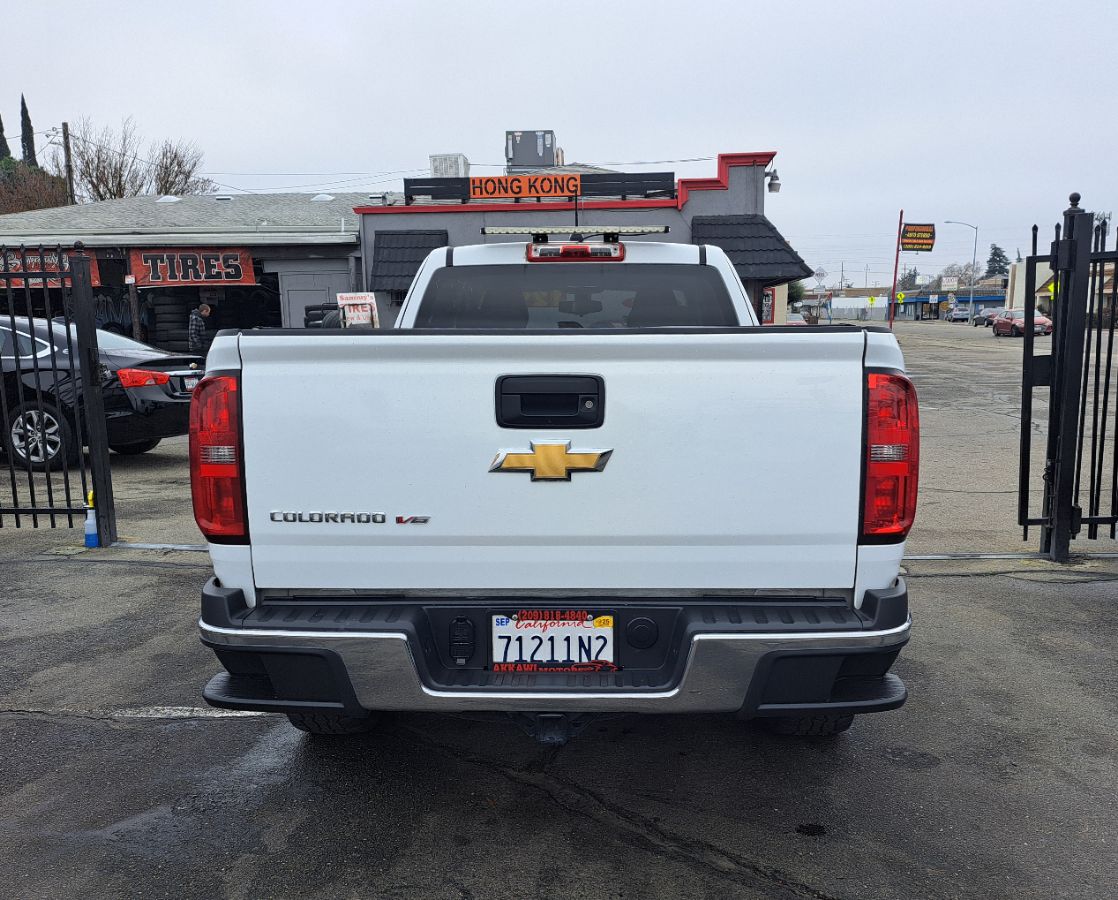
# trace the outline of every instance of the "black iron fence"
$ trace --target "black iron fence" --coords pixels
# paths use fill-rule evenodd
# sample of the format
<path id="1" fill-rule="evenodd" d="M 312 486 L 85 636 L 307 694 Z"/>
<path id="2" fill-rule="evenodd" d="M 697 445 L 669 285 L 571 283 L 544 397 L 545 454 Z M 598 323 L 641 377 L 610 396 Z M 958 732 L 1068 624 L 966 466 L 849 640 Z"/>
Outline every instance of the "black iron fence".
<path id="1" fill-rule="evenodd" d="M 1079 208 L 1080 195 L 1072 193 L 1070 209 L 1066 210 L 1047 255 L 1038 253 L 1038 230 L 1033 228 L 1032 251 L 1025 263 L 1024 306 L 1024 337 L 1018 516 L 1027 540 L 1030 526 L 1041 526 L 1041 551 L 1059 562 L 1069 559 L 1071 541 L 1086 532 L 1086 538 L 1115 537 L 1118 530 L 1118 388 L 1118 367 L 1114 361 L 1117 248 L 1108 250 L 1109 222 Z M 1029 499 L 1035 479 L 1033 442 L 1035 390 L 1047 388 L 1047 427 L 1043 458 L 1040 513 L 1034 516 Z M 1053 325 L 1051 353 L 1037 353 L 1037 293 L 1044 297 Z"/>
<path id="2" fill-rule="evenodd" d="M 85 522 L 91 497 L 99 542 L 104 546 L 116 540 L 115 512 L 109 464 L 107 436 L 89 261 L 78 244 L 73 250 L 56 247 L 0 247 L 0 373 L 4 383 L 0 395 L 0 448 L 5 458 L 0 473 L 0 528 L 79 527 Z"/>

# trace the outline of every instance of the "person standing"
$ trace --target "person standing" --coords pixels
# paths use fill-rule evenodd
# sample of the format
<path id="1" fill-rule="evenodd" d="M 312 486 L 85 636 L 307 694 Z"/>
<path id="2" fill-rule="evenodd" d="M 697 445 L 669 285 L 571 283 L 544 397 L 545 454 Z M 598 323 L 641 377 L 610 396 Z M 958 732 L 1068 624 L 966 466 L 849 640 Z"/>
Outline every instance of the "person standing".
<path id="1" fill-rule="evenodd" d="M 205 353 L 206 345 L 205 334 L 206 330 L 205 319 L 211 314 L 211 307 L 203 302 L 199 307 L 191 311 L 188 324 L 188 345 L 190 353 Z"/>

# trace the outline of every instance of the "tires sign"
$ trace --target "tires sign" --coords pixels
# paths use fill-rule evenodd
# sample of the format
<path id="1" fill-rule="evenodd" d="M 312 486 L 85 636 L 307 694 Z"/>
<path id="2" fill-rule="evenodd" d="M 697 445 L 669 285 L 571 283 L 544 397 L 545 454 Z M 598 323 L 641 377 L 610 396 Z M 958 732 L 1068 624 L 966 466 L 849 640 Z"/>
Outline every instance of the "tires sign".
<path id="1" fill-rule="evenodd" d="M 137 287 L 164 287 L 190 285 L 200 286 L 237 285 L 255 285 L 256 281 L 251 253 L 245 248 L 135 248 L 130 251 L 131 274 L 135 277 Z"/>

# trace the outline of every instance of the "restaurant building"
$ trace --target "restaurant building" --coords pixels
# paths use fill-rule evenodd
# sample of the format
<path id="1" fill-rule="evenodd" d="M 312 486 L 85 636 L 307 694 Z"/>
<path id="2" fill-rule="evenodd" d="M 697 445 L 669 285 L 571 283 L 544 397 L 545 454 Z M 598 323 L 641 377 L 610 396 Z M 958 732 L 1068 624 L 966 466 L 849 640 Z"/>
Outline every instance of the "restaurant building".
<path id="1" fill-rule="evenodd" d="M 405 179 L 403 196 L 357 205 L 364 289 L 375 292 L 382 310 L 401 301 L 422 260 L 436 247 L 511 240 L 506 236 L 482 236 L 484 226 L 572 226 L 572 232 L 592 233 L 594 225 L 668 225 L 669 236 L 651 235 L 648 239 L 719 246 L 726 251 L 764 322 L 780 324 L 785 317 L 787 284 L 811 275 L 811 270 L 765 215 L 765 195 L 779 192 L 780 180 L 773 166 L 775 152 L 719 154 L 712 178 L 676 179 L 673 172 L 643 173 L 610 172 L 576 164 L 538 167 L 511 164 L 504 175 Z"/>

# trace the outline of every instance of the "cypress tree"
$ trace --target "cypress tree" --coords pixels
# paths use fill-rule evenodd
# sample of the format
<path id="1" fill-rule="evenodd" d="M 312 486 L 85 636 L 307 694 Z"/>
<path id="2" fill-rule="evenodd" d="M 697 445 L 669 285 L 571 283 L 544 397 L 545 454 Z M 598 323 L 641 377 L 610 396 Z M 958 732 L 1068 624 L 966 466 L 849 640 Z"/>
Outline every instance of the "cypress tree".
<path id="1" fill-rule="evenodd" d="M 21 93 L 21 134 L 22 156 L 24 164 L 33 167 L 37 167 L 37 163 L 33 129 L 24 97 Z"/>
<path id="2" fill-rule="evenodd" d="M 11 152 L 4 133 L 2 117 L 0 117 L 0 160 L 6 159 L 11 157 Z"/>

